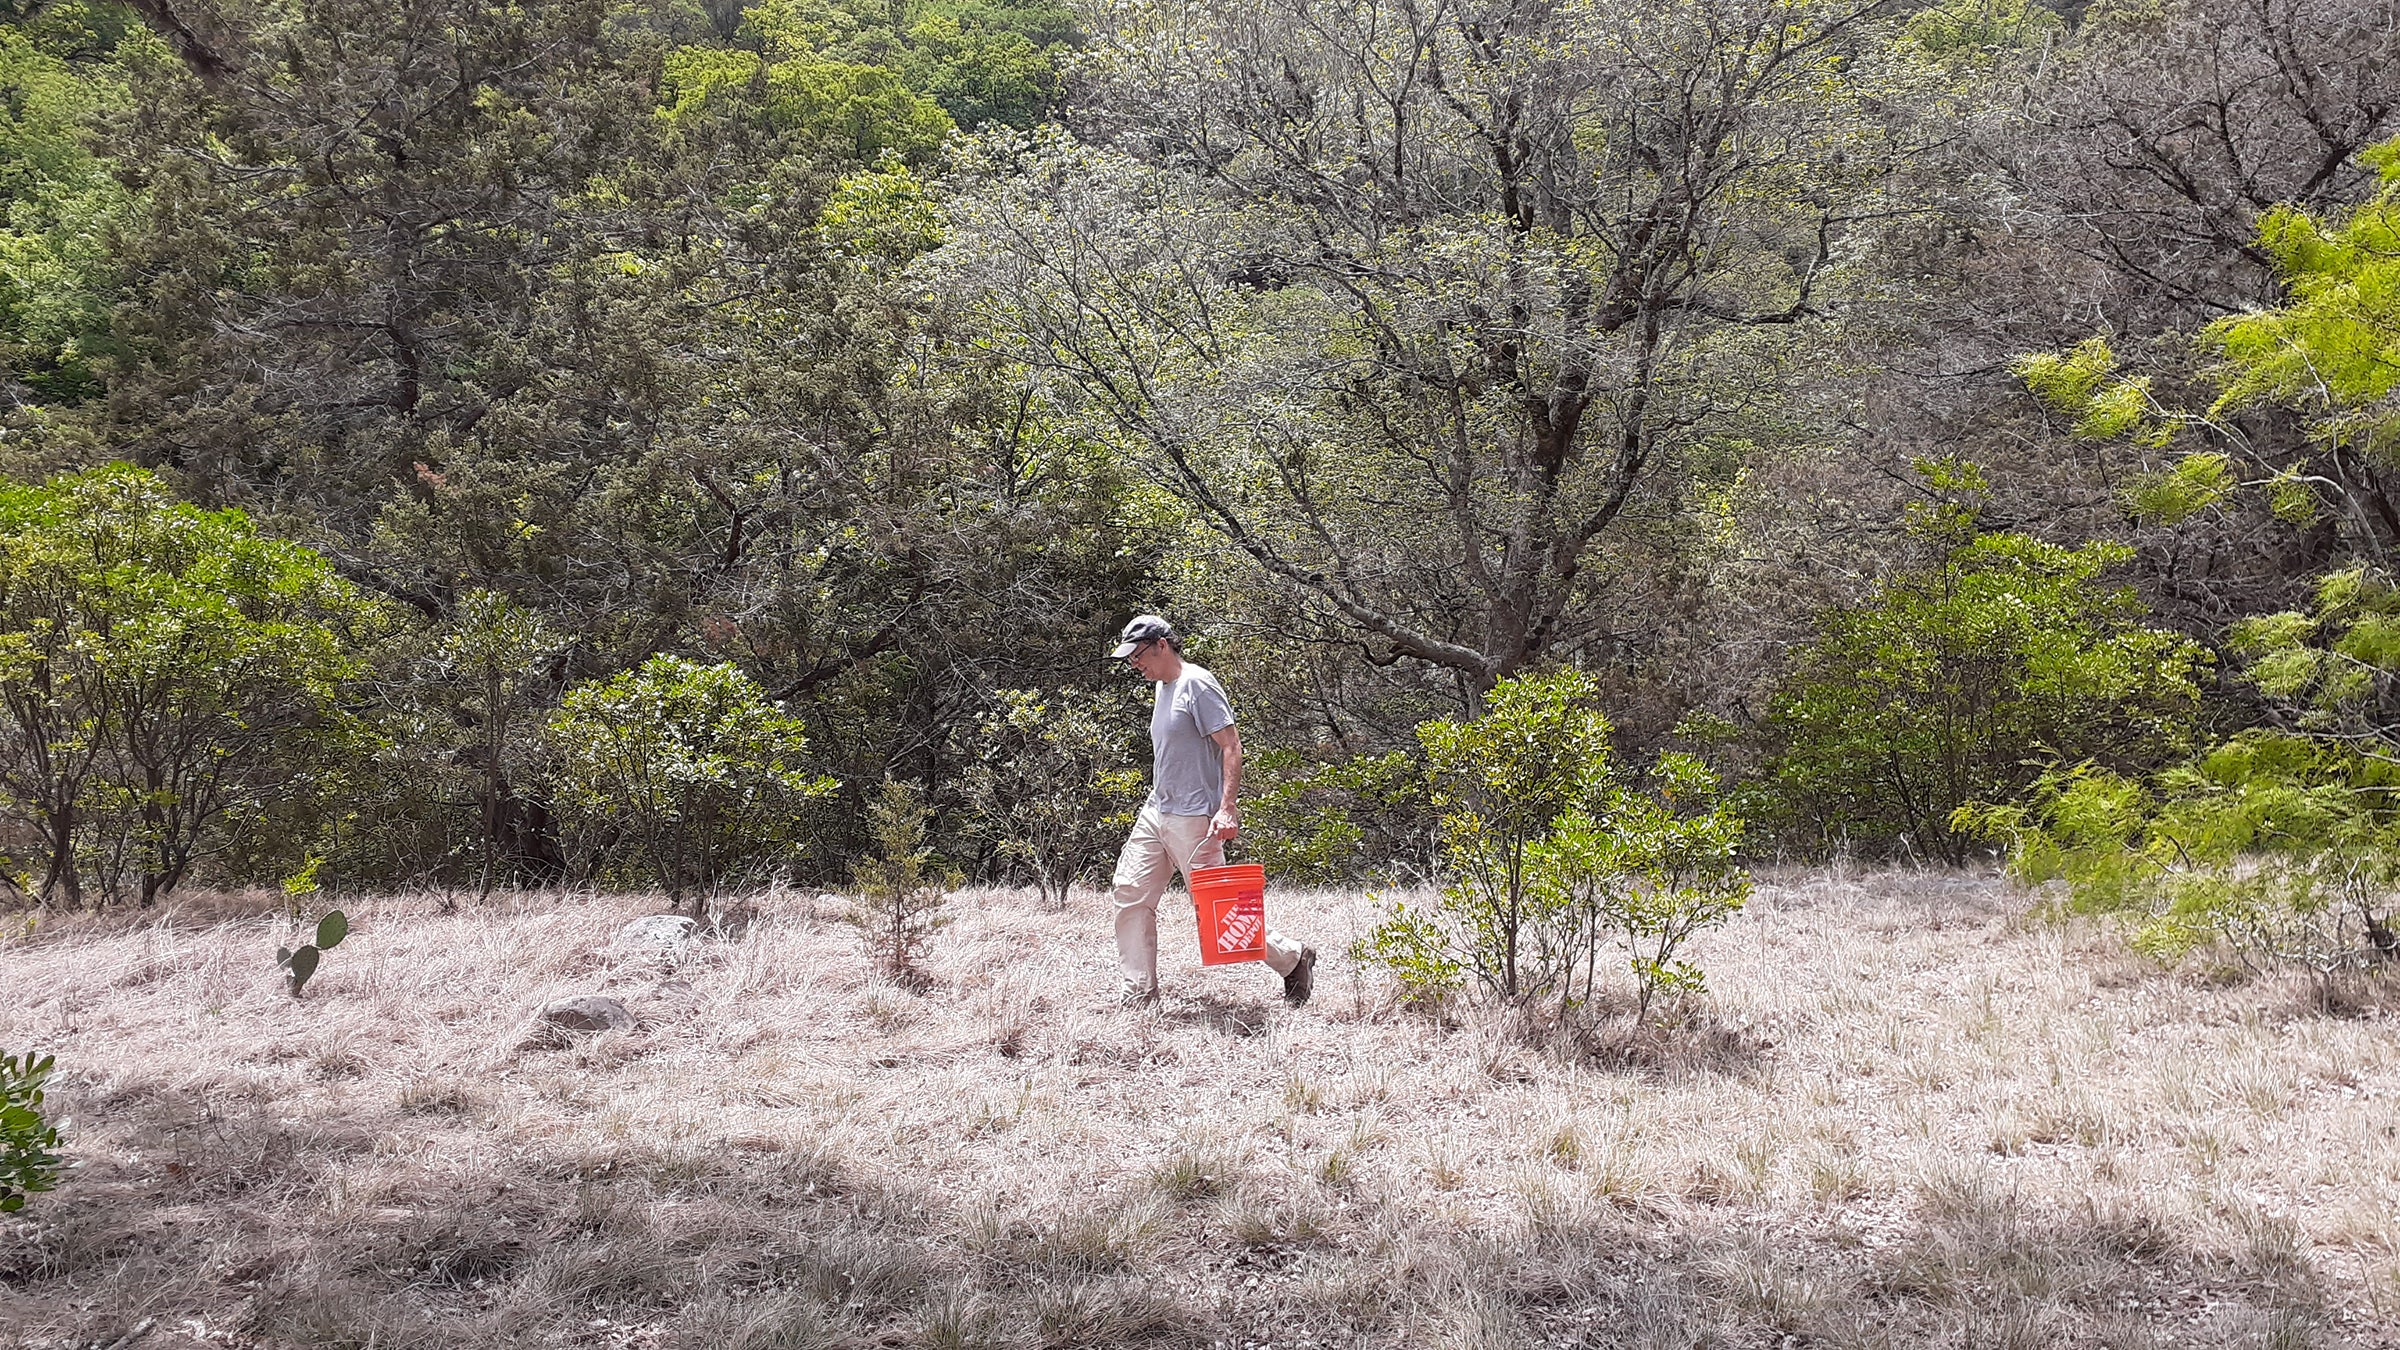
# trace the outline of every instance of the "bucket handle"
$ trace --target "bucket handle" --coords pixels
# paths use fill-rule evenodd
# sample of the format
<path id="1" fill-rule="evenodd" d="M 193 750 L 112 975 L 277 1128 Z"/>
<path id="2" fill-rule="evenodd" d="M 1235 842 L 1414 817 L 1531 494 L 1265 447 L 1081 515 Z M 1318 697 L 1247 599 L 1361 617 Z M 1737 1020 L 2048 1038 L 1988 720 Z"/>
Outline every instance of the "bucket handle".
<path id="1" fill-rule="evenodd" d="M 1182 868 L 1182 874 L 1187 886 L 1190 880 L 1192 865 L 1196 860 L 1198 853 L 1206 848 L 1213 838 L 1213 830 L 1205 831 L 1200 839 L 1187 855 Z"/>

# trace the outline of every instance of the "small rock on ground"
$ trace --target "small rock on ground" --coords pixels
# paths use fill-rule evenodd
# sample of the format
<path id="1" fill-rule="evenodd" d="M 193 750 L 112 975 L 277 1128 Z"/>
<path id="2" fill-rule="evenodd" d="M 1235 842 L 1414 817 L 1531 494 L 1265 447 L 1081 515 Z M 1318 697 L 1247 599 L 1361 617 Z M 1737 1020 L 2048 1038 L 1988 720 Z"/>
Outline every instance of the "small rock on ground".
<path id="1" fill-rule="evenodd" d="M 620 948 L 672 948 L 692 939 L 698 926 L 694 919 L 682 915 L 660 914 L 636 919 L 619 930 L 613 944 Z"/>
<path id="2" fill-rule="evenodd" d="M 557 1000 L 542 1006 L 519 1049 L 564 1045 L 574 1034 L 631 1029 L 635 1024 L 635 1018 L 626 1005 L 617 999 L 602 995 L 586 995 Z"/>

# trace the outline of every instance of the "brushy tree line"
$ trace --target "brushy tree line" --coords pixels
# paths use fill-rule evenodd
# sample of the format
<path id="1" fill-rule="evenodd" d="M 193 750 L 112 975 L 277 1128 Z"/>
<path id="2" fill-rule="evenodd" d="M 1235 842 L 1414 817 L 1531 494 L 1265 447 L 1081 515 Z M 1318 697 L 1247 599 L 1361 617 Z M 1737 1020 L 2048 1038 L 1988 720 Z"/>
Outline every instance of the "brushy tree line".
<path id="1" fill-rule="evenodd" d="M 351 0 L 312 6 L 25 0 L 0 8 L 0 468 L 7 469 L 5 815 L 12 885 L 56 903 L 153 899 L 192 878 L 488 888 L 577 877 L 693 895 L 778 870 L 838 882 L 897 845 L 1056 894 L 1106 856 L 1141 763 L 1139 714 L 1097 652 L 1130 611 L 1171 610 L 1236 694 L 1254 756 L 1251 846 L 1290 878 L 1436 877 L 1445 898 L 1377 939 L 1440 983 L 1588 999 L 1599 951 L 1671 989 L 1682 918 L 1730 904 L 1729 854 L 1855 852 L 1961 865 L 1996 849 L 2075 905 L 2133 912 L 2164 950 L 2214 938 L 2333 969 L 2389 951 L 2391 429 L 2393 30 L 2372 0 L 1957 1 L 1143 0 L 1084 13 L 1042 3 Z M 1590 745 L 1574 789 L 1512 806 L 1460 767 L 1513 717 Z M 883 782 L 911 785 L 928 815 L 896 817 Z"/>

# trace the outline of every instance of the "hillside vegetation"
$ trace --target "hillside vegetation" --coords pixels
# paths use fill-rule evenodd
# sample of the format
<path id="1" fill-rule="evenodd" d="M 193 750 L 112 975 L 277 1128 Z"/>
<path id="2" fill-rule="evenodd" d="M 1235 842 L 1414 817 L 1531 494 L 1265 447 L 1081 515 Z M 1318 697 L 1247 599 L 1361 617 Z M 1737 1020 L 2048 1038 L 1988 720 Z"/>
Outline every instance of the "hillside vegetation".
<path id="1" fill-rule="evenodd" d="M 1252 755 L 1253 847 L 1291 875 L 1332 884 L 1443 871 L 1423 727 L 1483 715 L 1510 682 L 1580 671 L 1626 788 L 1660 787 L 1700 760 L 1755 854 L 1970 861 L 1997 849 L 2087 906 L 2136 912 L 2161 952 L 2222 940 L 2325 971 L 2390 953 L 2396 705 L 2392 262 L 2400 37 L 2383 0 L 1605 0 L 1153 0 L 1085 7 L 1002 0 L 328 0 L 21 0 L 0 13 L 0 894 L 21 907 L 149 906 L 179 886 L 663 888 L 690 908 L 767 881 L 846 882 L 887 779 L 917 794 L 935 853 L 977 881 L 1054 889 L 1100 865 L 1141 772 L 1139 688 L 1099 654 L 1132 614 L 1165 612 L 1232 693 Z"/>
<path id="2" fill-rule="evenodd" d="M 2400 9 L 2370 0 L 0 0 L 0 1347 L 953 1346 L 2383 1346 L 2400 1324 L 2400 565 Z M 1267 875 L 1274 923 L 1315 948 L 1285 992 L 1256 970 L 1199 971 L 1180 929 L 1163 1004 L 1116 1007 L 1102 882 L 1152 788 L 1146 721 L 1173 652 L 1222 680 L 1243 758 L 1212 829 Z"/>

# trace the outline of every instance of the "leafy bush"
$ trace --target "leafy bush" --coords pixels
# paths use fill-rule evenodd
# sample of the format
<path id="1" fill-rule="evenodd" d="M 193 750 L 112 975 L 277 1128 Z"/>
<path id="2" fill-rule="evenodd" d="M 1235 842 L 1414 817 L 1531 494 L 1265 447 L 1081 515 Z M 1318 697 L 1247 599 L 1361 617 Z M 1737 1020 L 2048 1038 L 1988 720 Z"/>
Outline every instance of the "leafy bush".
<path id="1" fill-rule="evenodd" d="M 1647 1017 L 1656 994 L 1699 989 L 1702 973 L 1680 953 L 1689 937 L 1736 912 L 1749 893 L 1749 878 L 1736 861 L 1745 823 L 1719 803 L 1716 778 L 1689 755 L 1664 755 L 1640 788 L 1624 786 L 1610 770 L 1607 720 L 1589 705 L 1597 686 L 1581 672 L 1563 671 L 1505 681 L 1493 690 L 1485 716 L 1466 723 L 1434 722 L 1421 727 L 1432 799 L 1442 810 L 1442 859 L 1452 878 L 1428 907 L 1398 905 L 1352 949 L 1355 958 L 1390 970 L 1411 993 L 1427 994 L 1473 984 L 1484 993 L 1514 1001 L 1554 995 L 1563 1014 L 1594 999 L 1604 952 L 1622 948 L 1641 994 L 1636 1017 Z"/>
<path id="2" fill-rule="evenodd" d="M 2352 466 L 2388 453 L 2395 440 L 2391 393 L 2400 383 L 2400 365 L 2389 359 L 2400 325 L 2391 297 L 2400 280 L 2400 137 L 2362 151 L 2360 165 L 2375 170 L 2384 185 L 2372 198 L 2344 211 L 2279 204 L 2259 217 L 2255 253 L 2270 260 L 2285 290 L 2284 303 L 2219 317 L 2200 334 L 2200 346 L 2220 358 L 2208 373 L 2219 395 L 2204 411 L 2160 400 L 2148 376 L 2124 373 L 2106 337 L 2093 336 L 2068 351 L 2027 354 L 2013 365 L 2031 390 L 2084 440 L 2126 439 L 2145 452 L 2144 461 L 2168 451 L 2163 467 L 2131 478 L 2125 496 L 2138 515 L 2173 524 L 2237 497 L 2262 498 L 2277 519 L 2304 525 L 2327 513 L 2345 517 L 2354 539 L 2388 537 L 2382 485 Z M 2301 413 L 2316 447 L 2297 457 L 2276 440 L 2247 435 L 2237 417 L 2265 404 Z M 2368 457 L 2345 464 L 2340 448 Z"/>
<path id="3" fill-rule="evenodd" d="M 2187 750 L 2206 653 L 2186 637 L 2140 625 L 2144 610 L 2128 588 L 2103 584 L 2101 574 L 2131 556 L 2122 546 L 2096 543 L 2069 550 L 2018 534 L 1985 534 L 1950 549 L 1936 567 L 1889 582 L 1869 606 L 1827 615 L 1821 635 L 1797 655 L 1765 722 L 1778 748 L 1768 770 L 1779 809 L 1826 834 L 1902 841 L 1955 864 L 1964 864 L 1975 837 L 1952 823 L 1958 808 L 1973 801 L 2006 802 L 2027 791 L 2050 764 L 2089 762 L 2120 769 L 2146 769 Z"/>
<path id="4" fill-rule="evenodd" d="M 1610 776 L 1610 724 L 1591 704 L 1597 684 L 1581 671 L 1563 670 L 1505 680 L 1490 693 L 1485 715 L 1466 722 L 1434 721 L 1420 727 L 1433 803 L 1441 812 L 1442 859 L 1453 882 L 1443 890 L 1444 908 L 1452 919 L 1448 939 L 1461 965 L 1489 990 L 1508 999 L 1539 992 L 1563 978 L 1555 896 L 1538 884 L 1532 868 L 1536 850 L 1563 816 L 1604 811 Z"/>
<path id="5" fill-rule="evenodd" d="M 511 758 L 519 753 L 518 725 L 527 686 L 536 670 L 566 644 L 540 618 L 495 591 L 475 590 L 460 597 L 436 651 L 435 664 L 443 683 L 472 690 L 457 722 L 471 720 L 480 734 L 463 758 L 473 764 L 478 812 L 478 882 L 481 893 L 488 896 L 505 864 L 499 850 L 510 818 L 523 814 L 525 805 L 511 776 Z"/>
<path id="6" fill-rule="evenodd" d="M 620 876 L 642 876 L 664 884 L 678 907 L 690 895 L 696 915 L 704 908 L 701 890 L 790 855 L 801 835 L 801 810 L 833 790 L 834 782 L 803 765 L 807 743 L 802 722 L 774 705 L 754 682 L 730 664 L 708 666 L 661 654 L 634 670 L 570 689 L 548 729 L 559 807 L 593 852 Z"/>
<path id="7" fill-rule="evenodd" d="M 1981 806 L 1960 812 L 1960 824 L 2009 842 L 2014 873 L 2030 884 L 2064 881 L 2073 910 L 2133 915 L 2140 944 L 2165 957 L 2220 938 L 2245 957 L 2298 965 L 2325 976 L 2392 958 L 2400 949 L 2392 928 L 2400 867 L 2400 594 L 2381 574 L 2355 569 L 2324 580 L 2314 612 L 2267 616 L 2236 625 L 2235 646 L 2249 660 L 2245 673 L 2283 711 L 2290 730 L 2247 731 L 2145 782 L 2090 764 L 2046 776 L 2029 806 Z"/>
<path id="8" fill-rule="evenodd" d="M 373 653 L 379 674 L 372 701 L 361 712 L 372 734 L 362 752 L 345 760 L 305 822 L 309 851 L 323 859 L 326 872 L 351 882 L 411 889 L 439 886 L 454 907 L 461 882 L 486 895 L 500 884 L 555 881 L 569 869 L 562 832 L 545 780 L 544 732 L 557 695 L 551 676 L 562 667 L 571 639 L 539 615 L 495 591 L 474 588 L 455 595 L 439 624 L 399 629 Z"/>
<path id="9" fill-rule="evenodd" d="M 2138 946 L 2164 959 L 2212 940 L 2224 940 L 2241 958 L 2299 965 L 2324 977 L 2391 959 L 2400 949 L 2393 933 L 2393 891 L 2400 883 L 2400 811 L 2392 803 L 2400 775 L 2390 764 L 2278 733 L 2253 730 L 2145 783 L 2088 765 L 2048 777 L 2027 806 L 1969 808 L 1960 819 L 2012 845 L 2011 873 L 2031 885 L 2063 881 L 2069 911 L 2130 915 Z"/>
<path id="10" fill-rule="evenodd" d="M 1243 841 L 1246 854 L 1278 877 L 1306 884 L 1327 885 L 1360 875 L 1363 865 L 1394 869 L 1422 864 L 1426 798 L 1423 766 L 1407 751 L 1312 763 L 1298 749 L 1274 748 L 1250 756 L 1244 770 Z"/>
<path id="11" fill-rule="evenodd" d="M 46 1124 L 40 1110 L 44 1100 L 43 1084 L 53 1067 L 54 1056 L 0 1054 L 0 1214 L 21 1211 L 29 1195 L 54 1190 L 58 1180 L 61 1158 L 54 1151 L 58 1141 L 57 1129 Z"/>
<path id="12" fill-rule="evenodd" d="M 90 883 L 104 900 L 135 896 L 148 905 L 181 884 L 203 859 L 239 848 L 291 802 L 311 796 L 310 777 L 355 748 L 358 725 L 342 708 L 338 690 L 361 668 L 346 639 L 371 609 L 322 557 L 296 544 L 260 537 L 244 514 L 177 503 L 159 479 L 129 466 L 113 465 L 39 484 L 0 487 L 0 815 L 40 846 L 17 885 L 48 900 L 80 905 Z"/>
<path id="13" fill-rule="evenodd" d="M 1028 690 L 999 690 L 997 710 L 983 719 L 978 736 L 978 761 L 965 773 L 965 792 L 977 831 L 990 838 L 1003 858 L 1026 869 L 1044 900 L 1064 903 L 1068 886 L 1108 855 L 1130 809 L 1140 799 L 1144 781 L 1133 761 L 1132 704 L 1118 693 L 1061 689 L 1047 695 Z"/>
<path id="14" fill-rule="evenodd" d="M 2063 881 L 2070 908 L 2134 915 L 2140 943 L 2165 956 L 2220 939 L 2247 959 L 2296 964 L 2325 977 L 2400 955 L 2391 925 L 2400 875 L 2400 592 L 2378 567 L 2350 567 L 2321 579 L 2312 609 L 2250 618 L 2233 626 L 2230 643 L 2274 714 L 2269 728 L 2251 729 L 2147 780 L 2092 763 L 2047 776 L 2031 804 L 1977 806 L 1958 820 L 2011 843 L 2013 870 L 2028 882 Z M 2287 289 L 2285 303 L 2216 320 L 2202 339 L 2222 359 L 2212 372 L 2220 397 L 2203 413 L 2158 402 L 2146 378 L 2121 373 L 2106 340 L 2091 338 L 2066 355 L 2034 354 L 2016 366 L 2036 394 L 2086 438 L 2127 437 L 2148 451 L 2168 450 L 2186 431 L 2203 435 L 2215 448 L 2184 448 L 2160 470 L 2133 481 L 2128 501 L 2140 514 L 2172 524 L 2243 495 L 2262 498 L 2276 519 L 2302 526 L 2330 514 L 2380 558 L 2389 510 L 2379 479 L 2356 468 L 2388 453 L 2396 438 L 2391 396 L 2400 372 L 2388 356 L 2400 329 L 2390 298 L 2400 274 L 2400 138 L 2359 156 L 2384 179 L 2375 197 L 2344 213 L 2280 206 L 2260 218 L 2258 243 Z M 2316 444 L 2303 456 L 2249 436 L 2233 417 L 2265 403 L 2299 412 Z"/>
<path id="15" fill-rule="evenodd" d="M 878 798 L 869 804 L 869 825 L 874 851 L 853 867 L 859 905 L 849 918 L 860 928 L 871 958 L 894 978 L 915 977 L 922 954 L 934 934 L 951 920 L 945 913 L 949 889 L 959 883 L 957 875 L 934 865 L 924 829 L 929 812 L 909 785 L 887 778 Z"/>
<path id="16" fill-rule="evenodd" d="M 1544 887 L 1558 892 L 1555 907 L 1569 916 L 1568 938 L 1583 943 L 1584 999 L 1592 997 L 1600 945 L 1611 937 L 1622 942 L 1639 991 L 1636 1019 L 1646 1018 L 1657 995 L 1700 992 L 1703 972 L 1679 954 L 1685 942 L 1697 932 L 1725 921 L 1748 901 L 1752 880 L 1737 859 L 1747 824 L 1718 801 L 1718 779 L 1696 757 L 1667 753 L 1655 765 L 1643 790 L 1612 792 L 1605 819 L 1576 815 L 1561 820 L 1536 852 L 1536 873 Z M 1572 997 L 1574 963 L 1569 961 L 1561 1000 Z"/>

